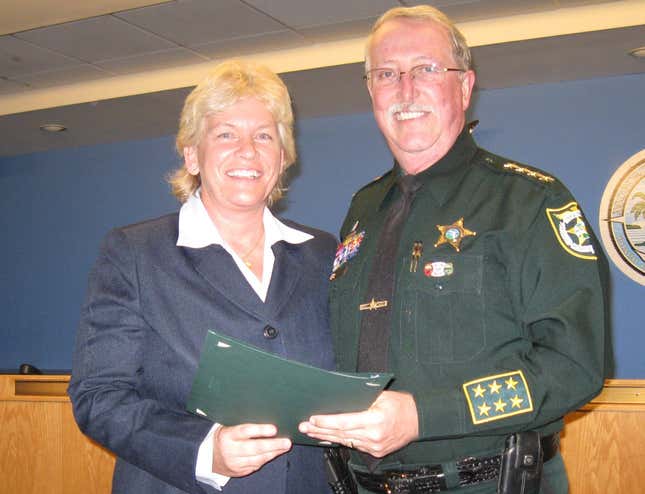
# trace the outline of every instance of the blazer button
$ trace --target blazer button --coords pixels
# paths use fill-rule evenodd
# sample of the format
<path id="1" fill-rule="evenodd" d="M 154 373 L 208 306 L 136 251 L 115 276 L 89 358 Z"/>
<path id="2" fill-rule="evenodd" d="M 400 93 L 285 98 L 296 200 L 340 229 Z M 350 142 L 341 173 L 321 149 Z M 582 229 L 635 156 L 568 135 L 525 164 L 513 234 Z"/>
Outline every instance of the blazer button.
<path id="1" fill-rule="evenodd" d="M 274 339 L 276 338 L 278 334 L 278 330 L 270 325 L 266 325 L 268 326 L 265 326 L 263 332 L 263 336 L 268 339 Z"/>

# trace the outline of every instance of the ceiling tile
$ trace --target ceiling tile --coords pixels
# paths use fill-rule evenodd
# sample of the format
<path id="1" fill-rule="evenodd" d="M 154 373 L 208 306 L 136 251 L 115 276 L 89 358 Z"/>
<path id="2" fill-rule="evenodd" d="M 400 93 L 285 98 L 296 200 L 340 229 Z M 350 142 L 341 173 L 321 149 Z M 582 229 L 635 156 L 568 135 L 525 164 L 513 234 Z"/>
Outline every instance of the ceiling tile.
<path id="1" fill-rule="evenodd" d="M 112 0 L 108 1 L 66 0 L 62 2 L 58 0 L 5 0 L 0 3 L 0 33 L 5 34 L 14 33 L 25 30 L 107 14 L 116 11 L 134 8 L 169 0 Z"/>
<path id="2" fill-rule="evenodd" d="M 15 79 L 27 84 L 31 87 L 36 89 L 77 83 L 106 77 L 114 74 L 88 64 L 65 68 L 64 69 L 25 75 L 16 77 Z"/>
<path id="3" fill-rule="evenodd" d="M 557 7 L 552 0 L 445 0 L 432 3 L 438 8 L 451 18 L 454 22 L 464 22 L 497 17 L 504 17 L 514 15 L 531 13 L 555 9 Z M 404 3 L 411 6 L 428 3 L 423 1 L 415 1 L 411 0 Z"/>
<path id="4" fill-rule="evenodd" d="M 201 56 L 190 50 L 182 48 L 173 48 L 173 49 L 120 58 L 98 62 L 95 65 L 117 74 L 125 74 L 150 71 L 190 64 L 200 63 L 206 61 L 207 57 Z"/>
<path id="5" fill-rule="evenodd" d="M 0 36 L 0 76 L 11 77 L 63 67 L 78 65 L 82 62 L 52 52 L 49 50 L 39 47 L 10 35 Z"/>
<path id="6" fill-rule="evenodd" d="M 326 42 L 349 38 L 363 37 L 366 38 L 370 31 L 377 17 L 373 17 L 364 19 L 312 27 L 299 29 L 299 33 L 303 35 L 306 39 L 313 43 L 317 43 Z"/>
<path id="7" fill-rule="evenodd" d="M 173 43 L 131 25 L 113 16 L 103 16 L 94 18 L 37 29 L 16 34 L 16 37 L 69 56 L 88 62 L 93 62 L 151 52 L 176 47 Z"/>
<path id="8" fill-rule="evenodd" d="M 553 2 L 560 5 L 559 6 L 564 8 L 581 6 L 588 5 L 604 3 L 609 3 L 616 2 L 622 0 L 559 0 L 555 1 Z"/>
<path id="9" fill-rule="evenodd" d="M 354 0 L 350 2 L 346 0 L 293 0 L 289 1 L 273 0 L 245 0 L 250 4 L 269 15 L 294 28 L 300 28 L 378 17 L 391 7 L 400 6 L 399 2 L 395 0 Z"/>
<path id="10" fill-rule="evenodd" d="M 219 59 L 228 57 L 241 56 L 264 52 L 290 48 L 296 48 L 308 42 L 303 37 L 291 31 L 281 31 L 277 32 L 242 38 L 231 39 L 222 41 L 193 46 L 192 49 L 212 59 Z"/>
<path id="11" fill-rule="evenodd" d="M 142 8 L 115 14 L 120 18 L 182 45 L 191 47 L 209 42 L 223 41 L 229 38 L 241 37 L 283 30 L 284 26 L 269 17 L 258 12 L 247 5 L 237 0 L 185 0 Z"/>

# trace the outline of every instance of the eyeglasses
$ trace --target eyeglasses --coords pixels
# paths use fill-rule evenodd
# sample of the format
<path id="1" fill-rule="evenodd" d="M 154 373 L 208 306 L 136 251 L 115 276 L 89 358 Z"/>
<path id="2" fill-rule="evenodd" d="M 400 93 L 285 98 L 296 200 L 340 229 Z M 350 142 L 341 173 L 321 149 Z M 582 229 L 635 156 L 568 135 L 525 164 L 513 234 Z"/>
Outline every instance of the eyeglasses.
<path id="1" fill-rule="evenodd" d="M 436 82 L 442 78 L 446 72 L 465 72 L 465 69 L 455 68 L 448 68 L 439 66 L 435 64 L 423 64 L 414 67 L 407 71 L 402 71 L 392 68 L 376 68 L 369 71 L 363 76 L 364 80 L 370 82 L 373 87 L 384 87 L 391 86 L 400 81 L 402 75 L 407 73 L 411 80 L 415 80 L 419 82 L 426 83 Z"/>

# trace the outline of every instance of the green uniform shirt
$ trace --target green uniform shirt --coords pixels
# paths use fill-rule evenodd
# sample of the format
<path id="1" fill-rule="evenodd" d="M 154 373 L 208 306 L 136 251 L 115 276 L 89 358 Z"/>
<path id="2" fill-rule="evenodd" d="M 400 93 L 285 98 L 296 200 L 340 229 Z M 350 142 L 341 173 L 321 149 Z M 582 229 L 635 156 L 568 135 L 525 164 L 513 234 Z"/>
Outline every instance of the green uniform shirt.
<path id="1" fill-rule="evenodd" d="M 563 415 L 590 400 L 602 389 L 606 323 L 605 293 L 606 265 L 603 253 L 570 192 L 559 182 L 539 170 L 514 163 L 479 148 L 466 130 L 445 157 L 419 175 L 423 183 L 404 226 L 396 258 L 391 261 L 396 270 L 395 296 L 387 305 L 393 312 L 388 361 L 395 378 L 389 389 L 411 392 L 417 403 L 420 439 L 383 459 L 382 468 L 437 463 L 500 452 L 509 433 L 532 429 L 548 433 L 561 429 Z M 356 370 L 361 314 L 369 310 L 383 310 L 366 290 L 370 265 L 387 208 L 399 192 L 394 183 L 400 168 L 396 167 L 355 194 L 341 232 L 342 243 L 337 254 L 330 295 L 332 325 L 339 370 Z M 413 257 L 414 242 L 422 242 L 422 253 L 418 247 L 416 269 Z"/>

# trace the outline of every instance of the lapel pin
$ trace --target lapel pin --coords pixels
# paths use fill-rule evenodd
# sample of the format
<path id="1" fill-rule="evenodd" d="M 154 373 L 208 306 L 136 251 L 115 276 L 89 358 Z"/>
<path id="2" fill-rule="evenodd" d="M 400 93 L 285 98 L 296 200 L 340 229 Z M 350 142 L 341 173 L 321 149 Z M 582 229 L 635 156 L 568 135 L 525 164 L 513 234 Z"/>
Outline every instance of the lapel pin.
<path id="1" fill-rule="evenodd" d="M 385 308 L 389 305 L 387 300 L 376 301 L 373 297 L 370 302 L 362 304 L 359 305 L 359 310 L 361 311 L 370 310 L 368 311 L 376 310 L 381 308 Z"/>
<path id="2" fill-rule="evenodd" d="M 454 267 L 452 262 L 434 261 L 436 262 L 429 262 L 424 265 L 424 272 L 425 276 L 430 277 L 438 277 L 451 276 L 454 271 Z"/>
<path id="3" fill-rule="evenodd" d="M 411 254 L 410 266 L 409 268 L 410 272 L 417 272 L 418 267 L 418 263 L 422 255 L 423 251 L 423 241 L 414 241 Z"/>

